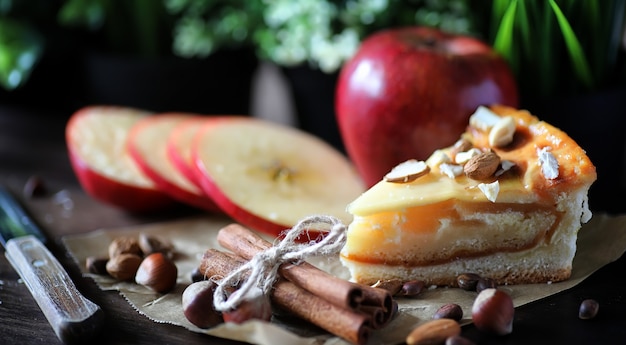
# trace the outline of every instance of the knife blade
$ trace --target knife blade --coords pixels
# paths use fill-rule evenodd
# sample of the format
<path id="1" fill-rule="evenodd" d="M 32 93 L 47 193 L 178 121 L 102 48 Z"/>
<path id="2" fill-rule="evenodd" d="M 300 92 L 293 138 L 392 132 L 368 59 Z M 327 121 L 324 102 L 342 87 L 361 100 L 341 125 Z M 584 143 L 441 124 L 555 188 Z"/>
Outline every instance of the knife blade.
<path id="1" fill-rule="evenodd" d="M 0 240 L 6 249 L 5 255 L 24 282 L 50 324 L 58 338 L 65 343 L 78 343 L 91 338 L 99 332 L 104 320 L 104 313 L 100 307 L 83 296 L 76 287 L 66 271 L 45 245 L 46 238 L 35 223 L 28 215 L 11 193 L 4 187 L 0 185 Z"/>

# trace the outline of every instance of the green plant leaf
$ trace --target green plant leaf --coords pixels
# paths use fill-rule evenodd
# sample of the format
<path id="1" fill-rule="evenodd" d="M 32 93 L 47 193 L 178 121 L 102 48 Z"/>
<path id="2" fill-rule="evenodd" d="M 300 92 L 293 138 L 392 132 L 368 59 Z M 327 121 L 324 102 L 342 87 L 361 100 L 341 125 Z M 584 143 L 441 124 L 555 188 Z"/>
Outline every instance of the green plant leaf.
<path id="1" fill-rule="evenodd" d="M 60 9 L 57 16 L 59 21 L 62 25 L 73 26 L 84 26 L 91 30 L 96 30 L 102 27 L 105 17 L 105 6 L 102 1 L 94 0 L 68 0 Z"/>
<path id="2" fill-rule="evenodd" d="M 529 16 L 528 17 L 528 12 L 526 8 L 526 3 L 522 0 L 519 4 L 519 10 L 517 11 L 519 20 L 518 19 L 519 27 L 522 39 L 522 43 L 524 47 L 524 52 L 527 54 L 534 50 L 532 49 L 531 32 L 531 20 Z"/>
<path id="3" fill-rule="evenodd" d="M 514 34 L 515 15 L 517 6 L 517 0 L 512 0 L 509 4 L 505 11 L 497 31 L 496 34 L 493 45 L 495 50 L 499 53 L 507 60 L 508 60 L 514 70 L 516 65 L 513 42 L 514 42 L 513 34 Z"/>
<path id="4" fill-rule="evenodd" d="M 585 54 L 578 39 L 566 17 L 554 0 L 549 0 L 549 3 L 555 15 L 565 42 L 567 50 L 573 65 L 574 71 L 578 77 L 587 87 L 591 88 L 593 84 L 593 80 Z"/>
<path id="5" fill-rule="evenodd" d="M 17 21 L 6 18 L 0 18 L 0 85 L 6 89 L 11 90 L 15 89 L 24 84 L 37 63 L 41 57 L 43 48 L 43 39 L 38 33 L 29 27 Z"/>

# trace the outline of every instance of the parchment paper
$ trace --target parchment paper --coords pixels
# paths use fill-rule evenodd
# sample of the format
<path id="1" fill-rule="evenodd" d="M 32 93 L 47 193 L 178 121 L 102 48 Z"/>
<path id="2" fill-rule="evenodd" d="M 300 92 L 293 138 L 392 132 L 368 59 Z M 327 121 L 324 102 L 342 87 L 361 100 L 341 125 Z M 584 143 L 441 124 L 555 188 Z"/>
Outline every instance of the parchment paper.
<path id="1" fill-rule="evenodd" d="M 191 273 L 199 264 L 203 253 L 209 248 L 223 249 L 216 241 L 217 232 L 233 220 L 220 217 L 206 217 L 130 227 L 98 230 L 90 233 L 63 237 L 63 242 L 85 275 L 92 277 L 102 290 L 118 290 L 128 301 L 133 308 L 155 322 L 175 324 L 195 332 L 202 332 L 219 337 L 263 345 L 286 344 L 349 344 L 343 340 L 324 332 L 309 324 L 275 317 L 271 323 L 253 321 L 242 325 L 224 324 L 207 330 L 199 329 L 187 321 L 182 312 L 181 296 L 183 291 L 191 282 Z M 87 273 L 84 264 L 88 256 L 107 257 L 107 248 L 112 239 L 119 236 L 134 236 L 145 232 L 169 238 L 177 249 L 176 265 L 179 271 L 177 286 L 174 291 L 164 295 L 156 294 L 141 286 L 131 283 L 121 283 L 107 277 Z M 546 297 L 575 286 L 599 268 L 618 259 L 626 250 L 626 216 L 615 217 L 598 214 L 580 230 L 578 238 L 578 249 L 574 259 L 572 276 L 568 281 L 558 283 L 505 286 L 499 287 L 510 293 L 516 307 Z M 431 288 L 415 299 L 398 299 L 400 312 L 396 318 L 382 330 L 372 332 L 371 344 L 394 344 L 403 343 L 408 333 L 419 324 L 431 319 L 434 312 L 444 303 L 458 303 L 465 313 L 463 324 L 471 323 L 470 312 L 476 293 L 454 288 Z M 348 279 L 349 275 L 337 258 L 313 258 L 311 263 L 335 275 Z"/>

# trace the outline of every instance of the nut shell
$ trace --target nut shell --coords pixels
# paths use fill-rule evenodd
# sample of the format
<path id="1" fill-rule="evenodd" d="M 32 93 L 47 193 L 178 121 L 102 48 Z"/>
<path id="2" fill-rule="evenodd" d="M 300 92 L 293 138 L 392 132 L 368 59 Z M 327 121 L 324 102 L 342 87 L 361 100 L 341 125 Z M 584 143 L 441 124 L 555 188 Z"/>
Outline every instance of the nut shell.
<path id="1" fill-rule="evenodd" d="M 133 279 L 142 261 L 141 257 L 135 254 L 120 254 L 108 260 L 106 264 L 106 271 L 113 277 L 118 280 L 125 281 Z"/>
<path id="2" fill-rule="evenodd" d="M 493 288 L 487 288 L 479 293 L 474 302 L 472 308 L 472 319 L 476 327 L 482 331 L 498 335 L 505 335 L 512 332 L 514 312 L 514 307 L 512 299 L 506 292 Z"/>
<path id="3" fill-rule="evenodd" d="M 153 253 L 160 252 L 164 254 L 169 258 L 172 258 L 173 251 L 174 247 L 172 243 L 165 239 L 160 237 L 142 232 L 138 237 L 138 244 L 140 248 L 144 255 L 149 255 Z"/>
<path id="4" fill-rule="evenodd" d="M 109 245 L 108 250 L 109 258 L 113 258 L 121 254 L 134 254 L 140 256 L 144 255 L 143 254 L 138 243 L 138 239 L 134 237 L 115 237 Z"/>
<path id="5" fill-rule="evenodd" d="M 213 300 L 214 293 L 217 285 L 214 281 L 208 280 L 203 280 L 191 284 L 183 291 L 182 298 L 182 302 L 183 312 L 188 321 L 200 328 L 209 328 L 214 326 L 223 322 L 223 319 L 221 313 L 215 310 Z"/>
<path id="6" fill-rule="evenodd" d="M 141 285 L 143 285 L 159 293 L 167 293 L 175 287 L 177 280 L 178 271 L 176 265 L 162 253 L 158 252 L 149 255 L 142 261 L 136 273 L 135 282 Z"/>

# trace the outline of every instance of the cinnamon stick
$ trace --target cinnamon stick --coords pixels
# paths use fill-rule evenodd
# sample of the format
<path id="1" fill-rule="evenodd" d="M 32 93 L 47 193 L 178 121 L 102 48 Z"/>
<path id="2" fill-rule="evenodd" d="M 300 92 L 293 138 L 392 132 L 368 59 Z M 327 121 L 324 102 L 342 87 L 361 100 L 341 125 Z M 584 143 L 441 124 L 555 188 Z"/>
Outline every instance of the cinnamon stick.
<path id="1" fill-rule="evenodd" d="M 309 292 L 286 280 L 280 279 L 275 283 L 269 297 L 276 305 L 313 324 L 331 333 L 355 344 L 366 344 L 370 334 L 370 328 L 372 321 L 370 315 L 339 307 Z M 199 268 L 207 276 L 226 276 L 232 271 L 236 269 L 244 262 L 242 258 L 235 257 L 215 249 L 209 249 L 204 254 Z"/>
<path id="2" fill-rule="evenodd" d="M 332 275 L 306 262 L 295 264 L 283 264 L 279 270 L 281 276 L 306 290 L 339 306 L 357 310 L 362 303 L 372 306 L 379 306 L 387 312 L 391 310 L 392 298 L 388 291 L 350 282 Z M 248 260 L 259 252 L 270 248 L 272 244 L 239 224 L 231 224 L 218 231 L 217 240 L 221 245 Z"/>

